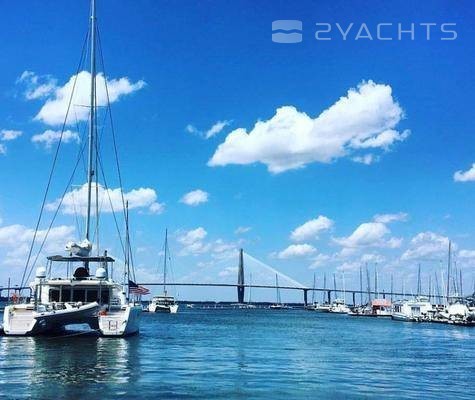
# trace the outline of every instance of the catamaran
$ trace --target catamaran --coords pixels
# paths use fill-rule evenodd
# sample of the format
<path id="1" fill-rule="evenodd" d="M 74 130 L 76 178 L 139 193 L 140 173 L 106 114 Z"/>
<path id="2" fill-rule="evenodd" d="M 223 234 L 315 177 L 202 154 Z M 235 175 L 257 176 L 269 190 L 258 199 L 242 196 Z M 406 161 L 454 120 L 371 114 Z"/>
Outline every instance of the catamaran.
<path id="1" fill-rule="evenodd" d="M 31 295 L 19 302 L 6 306 L 3 319 L 3 327 L 6 335 L 36 335 L 63 330 L 70 325 L 85 324 L 94 330 L 105 336 L 125 336 L 138 332 L 142 307 L 130 299 L 129 287 L 131 267 L 130 260 L 130 242 L 127 229 L 127 250 L 124 246 L 124 283 L 117 283 L 112 278 L 115 260 L 105 251 L 101 253 L 99 249 L 99 208 L 98 194 L 100 186 L 98 182 L 99 170 L 104 175 L 99 154 L 97 122 L 96 62 L 97 34 L 96 2 L 91 0 L 90 29 L 88 33 L 90 53 L 90 105 L 88 138 L 87 193 L 87 203 L 85 239 L 80 242 L 69 242 L 66 246 L 66 254 L 48 256 L 46 267 L 37 267 L 34 281 L 29 285 Z M 27 282 L 35 266 L 36 260 L 30 264 L 31 257 L 44 207 L 44 202 L 24 270 L 21 287 Z M 94 230 L 92 223 L 93 195 L 95 199 L 96 226 Z M 66 277 L 60 278 L 56 277 L 61 267 L 66 269 Z M 65 116 L 62 133 L 68 120 L 69 106 Z M 125 200 L 123 196 L 122 207 L 127 221 Z M 49 229 L 40 247 L 39 255 L 50 230 Z M 97 247 L 93 253 L 94 235 L 97 242 Z M 70 99 L 70 106 L 74 95 L 73 89 Z M 55 164 L 55 160 L 50 175 L 51 180 Z M 60 150 L 61 138 L 56 149 Z M 50 186 L 48 182 L 45 200 Z M 57 210 L 61 207 L 64 194 Z M 107 110 L 110 114 L 110 103 Z M 81 151 L 78 160 L 83 156 Z M 108 190 L 105 181 L 104 186 Z"/>
<path id="2" fill-rule="evenodd" d="M 178 312 L 178 304 L 173 296 L 169 296 L 167 290 L 166 286 L 167 272 L 167 262 L 170 254 L 168 246 L 168 232 L 166 229 L 165 236 L 164 253 L 163 276 L 163 294 L 153 297 L 148 306 L 148 311 L 158 313 L 170 313 L 174 314 Z"/>

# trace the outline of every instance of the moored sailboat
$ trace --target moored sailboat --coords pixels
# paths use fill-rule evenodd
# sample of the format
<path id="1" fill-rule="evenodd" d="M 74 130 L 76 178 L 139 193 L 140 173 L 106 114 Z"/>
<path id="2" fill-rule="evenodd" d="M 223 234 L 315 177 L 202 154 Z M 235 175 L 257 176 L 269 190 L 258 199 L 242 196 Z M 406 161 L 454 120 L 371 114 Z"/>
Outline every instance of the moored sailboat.
<path id="1" fill-rule="evenodd" d="M 100 162 L 97 140 L 96 47 L 97 22 L 95 0 L 91 0 L 90 30 L 88 35 L 90 40 L 91 81 L 90 86 L 90 102 L 88 146 L 87 185 L 87 204 L 85 238 L 81 243 L 70 242 L 66 246 L 67 255 L 55 255 L 47 257 L 47 267 L 37 267 L 35 279 L 30 285 L 32 295 L 21 302 L 12 304 L 5 307 L 3 322 L 5 335 L 34 335 L 60 331 L 71 325 L 83 324 L 105 336 L 124 336 L 137 333 L 139 329 L 141 306 L 129 300 L 126 284 L 121 284 L 112 280 L 112 273 L 115 260 L 104 251 L 101 256 L 98 245 L 94 256 L 92 241 L 94 234 L 98 242 L 99 223 L 98 188 L 98 166 Z M 45 205 L 44 201 L 39 218 L 20 286 L 27 282 L 36 262 L 29 264 L 39 225 Z M 96 228 L 92 230 L 92 209 L 94 192 L 96 209 Z M 66 268 L 66 278 L 53 278 L 61 266 Z M 130 265 L 124 261 L 124 277 L 129 277 Z M 56 160 L 55 158 L 44 198 L 46 199 Z M 64 119 L 62 136 L 69 112 L 69 106 Z M 122 206 L 125 215 L 126 206 L 122 195 Z M 71 92 L 70 105 L 74 94 L 74 88 Z M 58 207 L 58 211 L 64 198 L 65 192 Z M 61 143 L 61 138 L 57 150 L 58 153 Z M 47 233 L 40 250 L 47 238 Z M 95 265 L 95 272 L 90 271 Z"/>
<path id="2" fill-rule="evenodd" d="M 164 253 L 163 276 L 163 294 L 155 296 L 152 298 L 148 306 L 148 311 L 158 313 L 170 313 L 174 314 L 178 312 L 178 304 L 173 296 L 168 295 L 166 284 L 167 276 L 167 261 L 170 253 L 168 246 L 168 229 L 165 233 Z"/>

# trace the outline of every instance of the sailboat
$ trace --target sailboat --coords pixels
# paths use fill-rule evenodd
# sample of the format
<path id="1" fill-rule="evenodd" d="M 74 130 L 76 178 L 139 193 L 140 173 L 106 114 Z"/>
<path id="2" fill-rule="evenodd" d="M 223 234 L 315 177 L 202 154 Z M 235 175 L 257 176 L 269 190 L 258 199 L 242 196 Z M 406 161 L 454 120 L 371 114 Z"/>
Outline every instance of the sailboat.
<path id="1" fill-rule="evenodd" d="M 167 261 L 169 256 L 168 239 L 168 232 L 166 229 L 165 236 L 164 253 L 163 276 L 164 283 L 163 286 L 163 294 L 153 297 L 148 306 L 148 311 L 158 313 L 170 313 L 174 314 L 177 313 L 179 307 L 174 297 L 168 295 L 166 286 L 167 272 Z"/>
<path id="2" fill-rule="evenodd" d="M 99 223 L 98 194 L 98 178 L 99 148 L 97 144 L 96 63 L 97 25 L 95 0 L 91 0 L 90 30 L 89 34 L 90 44 L 91 75 L 89 128 L 88 132 L 87 205 L 85 239 L 80 242 L 69 242 L 66 246 L 66 254 L 48 256 L 46 267 L 37 267 L 34 281 L 30 284 L 31 296 L 20 302 L 6 306 L 3 318 L 4 334 L 22 336 L 44 334 L 63 330 L 70 325 L 83 324 L 105 336 L 124 336 L 138 333 L 142 306 L 129 300 L 129 291 L 125 282 L 121 284 L 111 279 L 115 260 L 104 251 L 101 255 L 98 245 L 94 256 L 92 242 L 94 232 L 98 242 Z M 29 264 L 44 206 L 43 204 L 23 275 L 21 287 L 28 281 L 36 262 Z M 93 231 L 91 214 L 94 191 L 96 210 L 96 229 Z M 130 283 L 130 264 L 124 261 L 124 278 Z M 66 278 L 52 278 L 53 272 L 56 277 L 61 266 L 66 268 Z M 68 117 L 69 109 L 65 117 L 65 125 Z M 55 168 L 53 163 L 53 169 L 50 174 L 50 179 Z M 48 193 L 49 183 L 45 195 L 45 200 Z M 74 89 L 70 95 L 72 101 Z M 91 271 L 94 265 L 96 272 Z M 123 203 L 124 215 L 126 207 Z"/>
<path id="3" fill-rule="evenodd" d="M 278 275 L 276 273 L 275 279 L 276 277 L 276 303 L 273 304 L 268 308 L 273 309 L 290 309 L 291 307 L 284 304 L 281 301 L 280 291 L 278 279 Z"/>

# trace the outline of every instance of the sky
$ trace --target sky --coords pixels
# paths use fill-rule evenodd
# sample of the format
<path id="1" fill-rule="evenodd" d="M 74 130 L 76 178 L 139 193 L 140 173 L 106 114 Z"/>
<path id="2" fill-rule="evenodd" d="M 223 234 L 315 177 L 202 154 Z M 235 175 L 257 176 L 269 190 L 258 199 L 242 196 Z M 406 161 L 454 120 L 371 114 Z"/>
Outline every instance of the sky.
<path id="1" fill-rule="evenodd" d="M 314 273 L 320 287 L 325 273 L 330 286 L 335 273 L 338 287 L 359 288 L 359 268 L 367 266 L 372 277 L 377 268 L 380 288 L 388 290 L 391 275 L 396 289 L 415 292 L 419 264 L 425 289 L 430 277 L 442 286 L 447 265 L 448 241 L 453 241 L 453 268 L 462 271 L 464 292 L 471 292 L 475 275 L 475 163 L 473 126 L 475 53 L 474 6 L 472 2 L 433 1 L 429 3 L 398 1 L 388 3 L 331 1 L 195 2 L 98 0 L 97 12 L 104 68 L 100 62 L 97 80 L 101 147 L 108 190 L 100 176 L 100 248 L 122 259 L 109 201 L 120 215 L 121 199 L 113 155 L 111 126 L 107 116 L 105 84 L 107 80 L 125 195 L 129 202 L 131 235 L 138 282 L 160 281 L 164 234 L 168 227 L 174 281 L 186 282 L 236 282 L 239 247 L 246 251 L 246 282 L 273 283 L 276 269 L 282 282 L 312 285 Z M 88 25 L 88 1 L 1 1 L 0 124 L 0 282 L 20 283 L 73 86 L 75 90 L 38 236 L 41 242 L 57 207 L 59 211 L 37 264 L 42 265 L 46 254 L 62 254 L 66 242 L 83 240 L 86 190 L 83 158 L 69 186 L 68 181 L 86 138 L 90 76 L 87 58 L 77 70 Z M 234 289 L 180 289 L 179 298 L 234 300 Z M 303 30 L 286 31 L 285 23 L 273 36 L 273 21 L 299 20 Z M 274 292 L 253 290 L 255 300 L 274 300 Z M 283 301 L 299 300 L 301 295 L 285 291 Z M 279 38 L 296 38 L 298 43 L 278 43 Z"/>

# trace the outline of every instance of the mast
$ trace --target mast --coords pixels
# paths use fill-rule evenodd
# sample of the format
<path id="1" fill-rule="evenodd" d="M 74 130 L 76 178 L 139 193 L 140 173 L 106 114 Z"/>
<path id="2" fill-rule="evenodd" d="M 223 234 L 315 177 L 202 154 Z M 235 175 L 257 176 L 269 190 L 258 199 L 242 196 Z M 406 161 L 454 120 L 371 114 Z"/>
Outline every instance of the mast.
<path id="1" fill-rule="evenodd" d="M 324 274 L 324 280 L 323 289 L 326 289 L 326 271 Z M 323 303 L 326 303 L 325 292 L 323 292 Z"/>
<path id="2" fill-rule="evenodd" d="M 167 295 L 166 286 L 166 274 L 167 256 L 168 241 L 167 232 L 167 228 L 166 230 L 165 237 L 164 254 L 164 258 L 163 275 L 163 279 L 164 283 L 163 288 L 165 297 Z"/>
<path id="3" fill-rule="evenodd" d="M 417 289 L 417 296 L 419 297 L 421 293 L 421 266 L 419 262 L 418 267 L 418 272 Z"/>
<path id="4" fill-rule="evenodd" d="M 448 256 L 447 275 L 446 297 L 447 306 L 449 304 L 450 288 L 450 278 L 451 260 L 451 241 L 449 241 Z"/>
<path id="5" fill-rule="evenodd" d="M 362 273 L 362 269 L 361 265 L 359 269 L 359 273 L 360 291 L 360 305 L 364 304 L 363 303 L 363 282 Z"/>
<path id="6" fill-rule="evenodd" d="M 90 68 L 91 77 L 90 98 L 90 115 L 89 124 L 88 147 L 88 198 L 87 209 L 86 232 L 86 239 L 90 242 L 91 208 L 92 185 L 94 176 L 94 138 L 96 130 L 96 119 L 95 115 L 96 99 L 96 7 L 95 0 L 91 0 L 91 19 L 90 52 L 91 63 Z"/>

